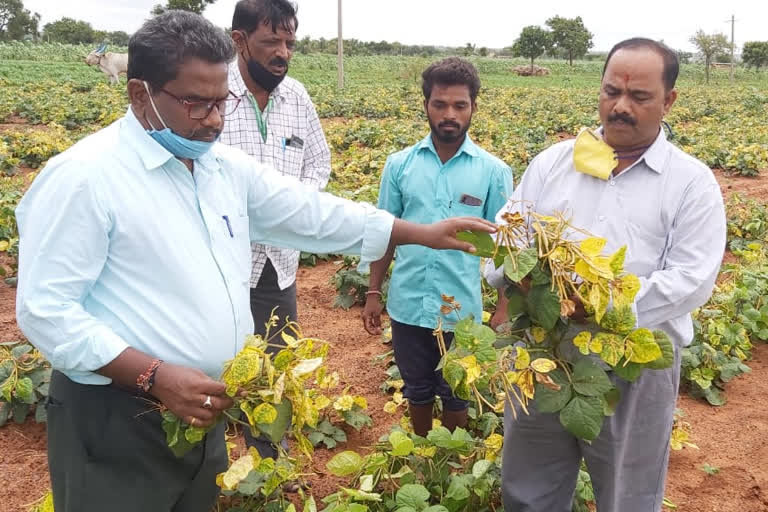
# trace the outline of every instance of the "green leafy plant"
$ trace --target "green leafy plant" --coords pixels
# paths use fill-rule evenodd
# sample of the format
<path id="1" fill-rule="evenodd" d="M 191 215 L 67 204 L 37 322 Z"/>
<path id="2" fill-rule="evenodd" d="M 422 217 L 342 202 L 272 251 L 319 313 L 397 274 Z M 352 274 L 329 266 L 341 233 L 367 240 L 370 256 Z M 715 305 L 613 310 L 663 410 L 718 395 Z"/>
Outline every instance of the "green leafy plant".
<path id="1" fill-rule="evenodd" d="M 327 463 L 328 470 L 336 476 L 350 478 L 352 485 L 341 489 L 323 500 L 326 505 L 324 512 L 336 512 L 356 510 L 422 512 L 489 511 L 500 507 L 500 468 L 497 459 L 501 446 L 501 436 L 493 434 L 486 440 L 474 438 L 466 430 L 458 428 L 452 433 L 442 426 L 432 429 L 426 438 L 402 430 L 396 427 L 377 444 L 373 453 L 363 456 L 351 451 L 340 452 Z"/>
<path id="2" fill-rule="evenodd" d="M 0 343 L 0 426 L 4 425 L 11 417 L 17 424 L 23 424 L 30 412 L 34 411 L 36 422 L 46 422 L 45 408 L 41 403 L 47 398 L 51 374 L 50 365 L 36 349 L 26 342 L 12 342 Z"/>
<path id="3" fill-rule="evenodd" d="M 332 282 L 337 291 L 337 295 L 333 304 L 334 307 L 339 307 L 346 310 L 357 304 L 364 304 L 366 300 L 366 293 L 369 289 L 369 275 L 362 275 L 356 268 L 360 258 L 352 256 L 345 256 L 342 261 L 340 268 L 332 277 Z M 386 297 L 389 285 L 389 271 L 387 276 L 382 284 L 382 301 L 386 301 Z"/>

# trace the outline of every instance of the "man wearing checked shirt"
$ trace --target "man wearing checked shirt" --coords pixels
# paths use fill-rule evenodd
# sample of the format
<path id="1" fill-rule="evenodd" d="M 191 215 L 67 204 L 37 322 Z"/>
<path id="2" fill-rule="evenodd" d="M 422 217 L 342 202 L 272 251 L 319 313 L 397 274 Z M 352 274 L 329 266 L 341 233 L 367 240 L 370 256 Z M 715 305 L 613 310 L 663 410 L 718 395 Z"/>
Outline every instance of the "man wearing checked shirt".
<path id="1" fill-rule="evenodd" d="M 16 209 L 20 236 L 17 319 L 20 329 L 54 366 L 48 400 L 48 460 L 56 512 L 210 512 L 219 491 L 214 478 L 228 466 L 223 423 L 218 423 L 192 450 L 178 459 L 167 446 L 158 407 L 167 408 L 189 425 L 207 428 L 233 403 L 219 377 L 224 362 L 235 356 L 254 327 L 249 305 L 250 245 L 253 241 L 320 252 L 359 253 L 363 262 L 380 259 L 390 244 L 423 244 L 437 248 L 469 250 L 471 246 L 454 238 L 459 229 L 495 230 L 490 223 L 477 219 L 451 219 L 430 225 L 409 224 L 375 208 L 322 193 L 283 176 L 239 150 L 216 142 L 226 117 L 236 109 L 240 100 L 228 91 L 227 68 L 235 53 L 230 37 L 199 15 L 175 10 L 148 20 L 130 39 L 127 90 L 131 103 L 124 117 L 48 161 Z"/>
<path id="2" fill-rule="evenodd" d="M 473 143 L 467 134 L 476 105 L 480 82 L 474 65 L 460 58 L 449 58 L 430 65 L 423 73 L 424 106 L 432 132 L 416 145 L 388 157 L 382 176 L 378 205 L 396 217 L 418 222 L 433 222 L 456 216 L 471 216 L 492 220 L 512 192 L 512 175 L 508 166 Z M 387 308 L 392 324 L 392 337 L 395 359 L 405 384 L 402 392 L 409 402 L 409 411 L 414 432 L 425 437 L 431 428 L 434 399 L 440 395 L 443 409 L 443 425 L 450 429 L 466 426 L 468 402 L 455 397 L 437 367 L 441 355 L 433 332 L 441 318 L 448 345 L 453 341 L 452 329 L 457 319 L 455 314 L 443 315 L 440 310 L 442 303 L 441 294 L 452 296 L 461 304 L 461 314 L 482 318 L 481 279 L 479 262 L 472 256 L 456 251 L 439 252 L 414 246 L 398 248 L 387 300 Z M 381 333 L 380 316 L 383 310 L 380 288 L 395 252 L 393 247 L 383 258 L 371 265 L 370 288 L 363 314 L 364 327 L 371 334 Z"/>
<path id="3" fill-rule="evenodd" d="M 229 67 L 229 90 L 243 99 L 239 109 L 226 119 L 221 142 L 242 150 L 286 176 L 296 179 L 314 189 L 324 189 L 330 176 L 330 153 L 314 106 L 302 84 L 286 75 L 295 43 L 295 34 L 298 24 L 295 6 L 287 0 L 240 0 L 236 5 L 232 22 L 232 35 L 237 51 L 237 59 Z M 252 270 L 250 278 L 250 301 L 255 333 L 265 335 L 265 326 L 273 312 L 278 318 L 277 324 L 271 327 L 270 351 L 277 351 L 284 342 L 278 333 L 288 319 L 297 321 L 296 276 L 300 254 L 298 250 L 261 244 L 252 244 Z M 254 439 L 247 428 L 244 433 L 247 445 L 256 447 L 263 457 L 277 457 L 277 448 L 264 437 Z"/>

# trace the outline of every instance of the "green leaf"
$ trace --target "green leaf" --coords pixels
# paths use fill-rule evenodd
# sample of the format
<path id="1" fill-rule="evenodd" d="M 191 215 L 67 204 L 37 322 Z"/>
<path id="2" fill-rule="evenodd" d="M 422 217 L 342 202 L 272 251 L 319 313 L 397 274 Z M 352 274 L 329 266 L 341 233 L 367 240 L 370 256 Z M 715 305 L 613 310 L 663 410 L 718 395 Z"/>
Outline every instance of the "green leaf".
<path id="1" fill-rule="evenodd" d="M 656 343 L 653 333 L 649 329 L 643 328 L 639 328 L 630 333 L 626 341 L 627 345 L 627 351 L 630 355 L 629 360 L 634 363 L 645 364 L 654 361 L 662 356 L 661 348 Z"/>
<path id="2" fill-rule="evenodd" d="M 347 411 L 343 411 L 342 416 L 347 424 L 351 426 L 358 431 L 365 426 L 372 426 L 372 420 L 370 416 L 360 411 L 356 410 L 351 410 Z"/>
<path id="3" fill-rule="evenodd" d="M 9 403 L 0 401 L 0 428 L 6 423 L 10 416 L 11 412 L 11 406 Z"/>
<path id="4" fill-rule="evenodd" d="M 551 285 L 551 278 L 548 267 L 543 263 L 539 261 L 530 272 L 530 276 L 532 280 L 532 285 Z M 542 269 L 543 264 L 546 269 Z"/>
<path id="5" fill-rule="evenodd" d="M 348 450 L 337 454 L 326 464 L 327 469 L 335 476 L 343 477 L 352 475 L 360 471 L 364 465 L 365 461 L 360 455 L 353 451 Z"/>
<path id="6" fill-rule="evenodd" d="M 259 431 L 268 437 L 272 443 L 279 443 L 283 438 L 290 425 L 292 417 L 292 403 L 285 397 L 281 403 L 272 405 L 277 412 L 277 416 L 275 420 L 270 423 L 259 423 L 255 426 Z"/>
<path id="7" fill-rule="evenodd" d="M 636 318 L 632 310 L 631 306 L 624 306 L 619 308 L 614 308 L 606 312 L 600 322 L 600 326 L 607 330 L 624 335 L 625 335 L 634 329 L 636 324 Z"/>
<path id="8" fill-rule="evenodd" d="M 554 390 L 538 382 L 535 385 L 534 403 L 537 410 L 543 413 L 554 413 L 560 411 L 571 399 L 573 394 L 571 385 L 562 369 L 556 369 L 547 375 L 560 387 L 559 391 Z"/>
<path id="9" fill-rule="evenodd" d="M 590 441 L 596 439 L 600 432 L 603 422 L 603 405 L 601 397 L 575 395 L 560 413 L 560 421 L 564 428 L 578 438 Z"/>
<path id="10" fill-rule="evenodd" d="M 13 358 L 18 360 L 23 355 L 27 354 L 33 350 L 33 347 L 27 344 L 23 344 L 13 348 L 11 351 L 11 355 Z"/>
<path id="11" fill-rule="evenodd" d="M 18 424 L 23 424 L 28 414 L 30 409 L 30 405 L 26 403 L 17 403 L 13 405 L 13 417 L 14 421 Z"/>
<path id="12" fill-rule="evenodd" d="M 726 399 L 725 394 L 721 392 L 714 387 L 710 387 L 707 389 L 703 389 L 702 393 L 704 397 L 711 405 L 716 406 L 721 406 L 725 404 L 727 400 Z"/>
<path id="13" fill-rule="evenodd" d="M 462 241 L 471 243 L 475 248 L 477 252 L 471 253 L 478 257 L 491 258 L 495 251 L 495 244 L 493 239 L 489 233 L 477 231 L 464 231 L 456 233 L 456 238 Z"/>
<path id="14" fill-rule="evenodd" d="M 526 248 L 514 254 L 514 260 L 512 255 L 506 255 L 504 262 L 504 272 L 506 277 L 512 281 L 518 283 L 522 281 L 531 271 L 536 265 L 538 261 L 538 251 L 534 248 Z"/>
<path id="15" fill-rule="evenodd" d="M 610 390 L 604 395 L 604 415 L 607 416 L 613 416 L 613 415 L 620 400 L 621 394 L 619 389 L 614 387 Z"/>
<path id="16" fill-rule="evenodd" d="M 443 367 L 443 377 L 451 388 L 454 392 L 459 386 L 466 376 L 466 372 L 460 364 L 450 359 Z"/>
<path id="17" fill-rule="evenodd" d="M 449 510 L 445 507 L 441 505 L 435 505 L 428 507 L 421 512 L 449 512 Z"/>
<path id="18" fill-rule="evenodd" d="M 673 344 L 666 333 L 656 329 L 653 333 L 654 338 L 661 351 L 661 357 L 647 364 L 646 363 L 646 368 L 657 370 L 669 368 L 673 365 L 675 357 Z"/>
<path id="19" fill-rule="evenodd" d="M 185 429 L 184 436 L 187 441 L 191 444 L 196 444 L 203 440 L 208 429 L 199 427 L 189 427 Z"/>
<path id="20" fill-rule="evenodd" d="M 588 358 L 581 358 L 573 365 L 572 380 L 573 388 L 576 393 L 592 397 L 601 396 L 608 392 L 613 386 L 605 371 L 595 362 Z"/>
<path id="21" fill-rule="evenodd" d="M 416 510 L 420 511 L 427 507 L 427 501 L 430 497 L 430 493 L 423 485 L 417 484 L 405 484 L 397 491 L 396 498 L 397 507 L 411 507 Z"/>
<path id="22" fill-rule="evenodd" d="M 628 364 L 623 356 L 613 368 L 614 373 L 619 377 L 628 382 L 634 382 L 642 373 L 644 366 L 640 364 L 629 362 Z"/>
<path id="23" fill-rule="evenodd" d="M 414 447 L 413 440 L 408 435 L 401 431 L 395 430 L 389 436 L 389 441 L 392 446 L 391 456 L 405 456 L 410 455 Z"/>
<path id="24" fill-rule="evenodd" d="M 510 320 L 514 319 L 520 315 L 527 312 L 526 305 L 526 298 L 518 287 L 514 286 L 508 286 L 506 292 L 505 292 L 508 299 L 507 313 Z"/>
<path id="25" fill-rule="evenodd" d="M 478 479 L 484 476 L 493 464 L 490 460 L 482 459 L 477 461 L 476 461 L 472 468 L 472 474 L 474 478 Z"/>
<path id="26" fill-rule="evenodd" d="M 470 491 L 462 480 L 459 475 L 453 475 L 446 493 L 445 498 L 449 500 L 460 502 L 467 500 L 470 495 Z"/>
<path id="27" fill-rule="evenodd" d="M 560 317 L 560 303 L 558 295 L 547 285 L 540 285 L 538 286 L 533 286 L 529 292 L 527 299 L 527 304 L 530 317 L 533 322 L 547 330 L 552 330 Z"/>
<path id="28" fill-rule="evenodd" d="M 32 381 L 29 377 L 24 377 L 19 379 L 17 383 L 14 391 L 14 395 L 22 402 L 26 404 L 33 404 L 36 402 L 36 398 L 34 390 L 34 385 Z"/>

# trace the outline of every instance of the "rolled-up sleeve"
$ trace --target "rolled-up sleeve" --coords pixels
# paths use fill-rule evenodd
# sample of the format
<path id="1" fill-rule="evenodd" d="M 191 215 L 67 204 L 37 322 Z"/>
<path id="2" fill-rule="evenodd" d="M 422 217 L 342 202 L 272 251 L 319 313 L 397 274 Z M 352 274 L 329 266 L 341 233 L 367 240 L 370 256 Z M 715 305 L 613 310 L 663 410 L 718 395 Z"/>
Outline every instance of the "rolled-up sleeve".
<path id="1" fill-rule="evenodd" d="M 113 360 L 128 347 L 127 343 L 110 328 L 89 313 L 83 306 L 93 284 L 102 272 L 107 256 L 110 240 L 111 219 L 107 211 L 100 202 L 95 169 L 90 169 L 82 162 L 49 163 L 19 204 L 16 213 L 20 236 L 19 255 L 19 274 L 16 309 L 18 325 L 27 338 L 51 361 L 53 367 L 71 374 L 96 371 Z"/>
<path id="2" fill-rule="evenodd" d="M 678 214 L 671 233 L 663 263 L 663 269 L 653 272 L 649 276 L 640 278 L 641 285 L 635 304 L 640 325 L 652 326 L 684 316 L 705 303 L 711 295 L 721 264 L 726 241 L 726 222 L 723 202 L 719 187 L 713 178 L 706 177 L 693 184 L 685 194 L 678 209 Z"/>
<path id="3" fill-rule="evenodd" d="M 260 243 L 310 252 L 356 254 L 361 256 L 361 265 L 366 265 L 381 258 L 385 253 L 390 240 L 394 219 L 392 215 L 369 204 L 350 201 L 325 193 L 269 170 L 261 169 L 250 174 L 248 201 L 248 210 L 251 240 Z"/>

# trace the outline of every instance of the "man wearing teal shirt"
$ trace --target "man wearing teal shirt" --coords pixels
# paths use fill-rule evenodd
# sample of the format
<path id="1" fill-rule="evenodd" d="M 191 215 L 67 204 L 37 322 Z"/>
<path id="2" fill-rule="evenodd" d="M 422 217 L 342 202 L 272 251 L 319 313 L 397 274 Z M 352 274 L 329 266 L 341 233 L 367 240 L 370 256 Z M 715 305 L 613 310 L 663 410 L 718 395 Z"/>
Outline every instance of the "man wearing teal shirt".
<path id="1" fill-rule="evenodd" d="M 448 58 L 433 64 L 424 71 L 422 86 L 431 133 L 418 144 L 390 156 L 383 171 L 378 206 L 399 218 L 415 222 L 434 222 L 457 216 L 470 216 L 493 220 L 512 192 L 512 175 L 508 166 L 473 143 L 466 134 L 475 110 L 480 81 L 473 64 L 458 58 Z M 404 381 L 404 395 L 409 401 L 409 410 L 414 431 L 423 437 L 431 429 L 434 398 L 440 395 L 443 407 L 443 424 L 450 429 L 466 425 L 468 403 L 455 397 L 439 371 L 434 371 L 441 357 L 433 332 L 440 319 L 446 334 L 446 343 L 451 344 L 453 326 L 458 319 L 455 313 L 443 316 L 441 295 L 453 296 L 461 305 L 461 316 L 471 315 L 480 320 L 482 313 L 480 265 L 475 257 L 456 251 L 439 252 L 418 246 L 399 247 L 387 299 L 387 309 L 392 321 L 392 333 L 395 358 Z M 371 334 L 381 333 L 380 316 L 384 307 L 381 301 L 381 284 L 394 255 L 394 247 L 383 258 L 371 265 L 370 287 L 363 315 L 364 327 Z"/>
<path id="2" fill-rule="evenodd" d="M 178 459 L 167 446 L 159 412 L 150 412 L 154 402 L 174 413 L 190 426 L 208 427 L 233 403 L 218 378 L 224 362 L 234 356 L 254 329 L 248 300 L 252 241 L 318 252 L 358 253 L 367 262 L 381 258 L 390 244 L 426 244 L 438 248 L 469 249 L 455 238 L 458 229 L 493 230 L 480 219 L 456 219 L 427 227 L 404 222 L 370 206 L 336 198 L 283 176 L 239 150 L 217 143 L 224 121 L 240 102 L 227 91 L 227 71 L 235 52 L 230 37 L 200 16 L 182 11 L 170 11 L 147 21 L 129 40 L 128 91 L 131 104 L 125 116 L 49 161 L 16 209 L 20 236 L 17 325 L 54 367 L 48 400 L 48 460 L 56 512 L 210 512 L 219 491 L 214 478 L 228 466 L 223 423 L 219 423 L 189 453 Z"/>

